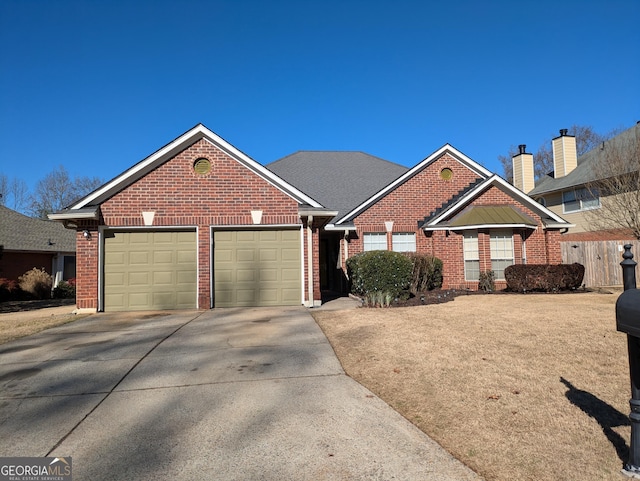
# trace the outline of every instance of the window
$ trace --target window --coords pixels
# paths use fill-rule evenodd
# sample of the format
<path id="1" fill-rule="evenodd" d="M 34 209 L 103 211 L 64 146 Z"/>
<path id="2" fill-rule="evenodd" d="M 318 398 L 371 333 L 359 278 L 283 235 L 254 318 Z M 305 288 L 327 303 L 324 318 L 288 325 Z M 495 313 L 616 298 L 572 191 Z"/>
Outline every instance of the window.
<path id="1" fill-rule="evenodd" d="M 392 245 L 393 251 L 400 252 L 416 252 L 416 238 L 415 233 L 392 233 Z"/>
<path id="2" fill-rule="evenodd" d="M 464 233 L 463 244 L 464 258 L 465 280 L 470 281 L 479 281 L 479 263 L 478 236 L 477 231 L 469 231 Z"/>
<path id="3" fill-rule="evenodd" d="M 364 251 L 383 250 L 387 250 L 387 238 L 386 233 L 364 233 Z"/>
<path id="4" fill-rule="evenodd" d="M 490 244 L 492 268 L 495 275 L 495 279 L 500 280 L 504 280 L 504 269 L 508 266 L 514 264 L 513 236 L 513 232 L 510 230 L 494 230 L 490 232 Z"/>
<path id="5" fill-rule="evenodd" d="M 600 201 L 599 196 L 596 192 L 592 192 L 585 188 L 572 190 L 563 192 L 562 196 L 563 206 L 563 213 L 570 213 L 594 209 L 600 207 Z"/>

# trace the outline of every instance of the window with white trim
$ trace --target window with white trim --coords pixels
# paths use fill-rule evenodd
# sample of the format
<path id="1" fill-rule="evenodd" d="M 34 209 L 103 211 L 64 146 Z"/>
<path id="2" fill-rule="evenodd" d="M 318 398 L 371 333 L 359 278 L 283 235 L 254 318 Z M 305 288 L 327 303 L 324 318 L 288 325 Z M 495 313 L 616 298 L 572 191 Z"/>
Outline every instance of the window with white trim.
<path id="1" fill-rule="evenodd" d="M 392 245 L 393 251 L 400 252 L 416 252 L 416 235 L 412 232 L 407 233 L 392 233 Z"/>
<path id="2" fill-rule="evenodd" d="M 387 237 L 386 233 L 364 233 L 363 239 L 364 251 L 383 250 L 387 250 Z"/>
<path id="3" fill-rule="evenodd" d="M 509 229 L 504 229 L 500 230 L 494 230 L 490 231 L 490 244 L 492 268 L 496 280 L 504 280 L 504 269 L 508 266 L 514 264 L 513 232 Z"/>
<path id="4" fill-rule="evenodd" d="M 465 231 L 463 238 L 464 266 L 465 274 L 465 280 L 470 281 L 478 281 L 479 279 L 480 264 L 479 260 L 478 237 L 477 231 Z"/>
<path id="5" fill-rule="evenodd" d="M 576 189 L 562 192 L 563 213 L 569 213 L 595 209 L 600 207 L 600 199 L 597 192 L 593 192 L 585 188 Z"/>

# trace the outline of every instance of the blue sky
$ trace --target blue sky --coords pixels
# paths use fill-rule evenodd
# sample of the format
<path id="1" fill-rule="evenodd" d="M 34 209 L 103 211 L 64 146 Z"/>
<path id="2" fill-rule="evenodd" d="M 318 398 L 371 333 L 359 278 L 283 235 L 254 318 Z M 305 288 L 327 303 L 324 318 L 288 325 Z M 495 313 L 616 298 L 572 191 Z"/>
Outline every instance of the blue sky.
<path id="1" fill-rule="evenodd" d="M 599 134 L 631 126 L 640 119 L 640 2 L 636 0 L 495 1 L 307 0 L 142 1 L 1 0 L 0 5 L 0 173 L 24 179 L 30 186 L 60 164 L 72 174 L 109 180 L 200 122 L 260 163 L 266 164 L 298 150 L 359 150 L 411 167 L 447 142 L 491 170 L 503 174 L 496 157 L 506 154 L 511 145 L 526 143 L 530 152 L 571 124 L 591 125 Z"/>

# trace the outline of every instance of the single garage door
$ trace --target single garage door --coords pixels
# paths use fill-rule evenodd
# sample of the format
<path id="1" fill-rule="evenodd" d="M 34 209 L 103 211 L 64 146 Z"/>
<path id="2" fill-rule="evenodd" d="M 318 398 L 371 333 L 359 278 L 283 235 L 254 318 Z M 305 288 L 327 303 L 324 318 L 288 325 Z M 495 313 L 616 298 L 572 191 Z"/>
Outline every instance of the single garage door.
<path id="1" fill-rule="evenodd" d="M 132 231 L 128 232 L 106 231 L 104 249 L 104 311 L 135 310 L 191 309 L 197 308 L 197 274 L 196 231 Z"/>
<path id="2" fill-rule="evenodd" d="M 301 305 L 301 247 L 299 230 L 240 230 L 238 231 L 214 231 L 214 307 Z"/>

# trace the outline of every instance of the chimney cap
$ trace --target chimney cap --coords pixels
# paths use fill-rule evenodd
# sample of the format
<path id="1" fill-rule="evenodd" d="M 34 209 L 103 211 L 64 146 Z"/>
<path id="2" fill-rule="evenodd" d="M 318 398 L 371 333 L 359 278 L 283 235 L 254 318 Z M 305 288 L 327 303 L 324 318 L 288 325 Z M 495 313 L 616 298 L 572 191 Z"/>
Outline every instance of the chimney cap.
<path id="1" fill-rule="evenodd" d="M 568 134 L 568 129 L 560 129 L 560 136 L 567 136 Z"/>
<path id="2" fill-rule="evenodd" d="M 526 144 L 520 144 L 519 146 L 518 144 L 519 154 L 523 154 L 526 153 Z"/>

